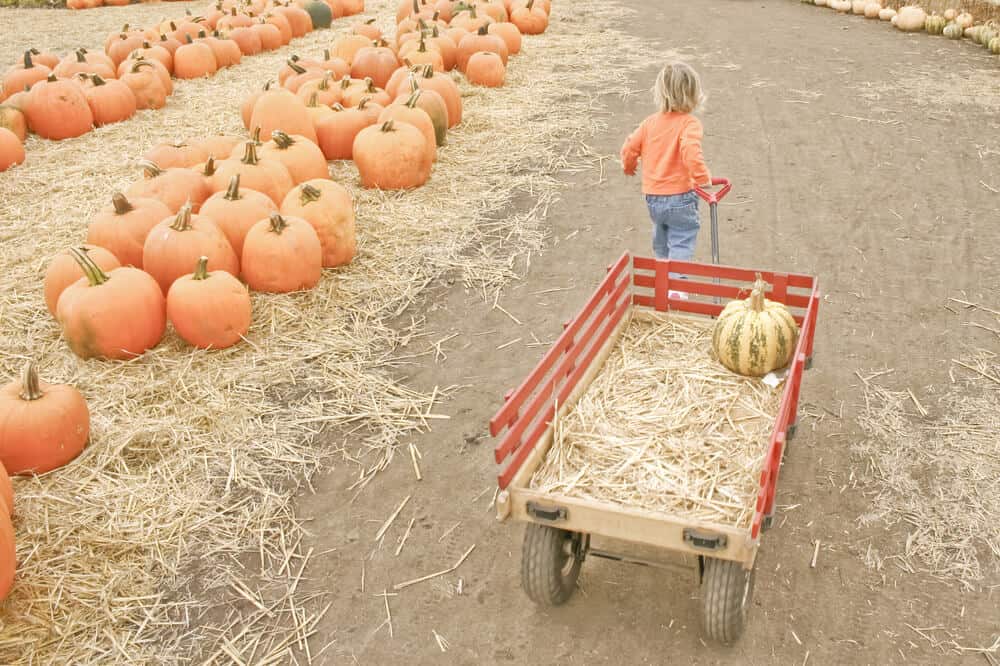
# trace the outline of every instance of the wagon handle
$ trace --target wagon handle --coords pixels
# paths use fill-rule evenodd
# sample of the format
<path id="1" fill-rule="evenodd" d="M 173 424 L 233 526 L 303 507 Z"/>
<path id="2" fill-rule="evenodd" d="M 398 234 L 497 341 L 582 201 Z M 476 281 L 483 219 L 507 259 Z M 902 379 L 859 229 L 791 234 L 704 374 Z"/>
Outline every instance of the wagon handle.
<path id="1" fill-rule="evenodd" d="M 696 185 L 694 190 L 699 197 L 711 205 L 719 203 L 726 195 L 730 191 L 732 186 L 730 180 L 723 178 L 711 178 L 711 187 L 721 186 L 721 189 L 711 192 L 705 189 L 701 186 Z"/>

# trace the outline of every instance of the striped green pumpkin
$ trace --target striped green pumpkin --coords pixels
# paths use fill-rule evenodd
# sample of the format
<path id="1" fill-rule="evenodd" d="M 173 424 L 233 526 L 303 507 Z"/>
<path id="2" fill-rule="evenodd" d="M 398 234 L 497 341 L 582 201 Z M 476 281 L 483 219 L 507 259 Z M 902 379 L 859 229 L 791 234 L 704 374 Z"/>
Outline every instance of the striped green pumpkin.
<path id="1" fill-rule="evenodd" d="M 793 355 L 798 335 L 798 328 L 792 316 L 784 305 L 764 298 L 767 285 L 758 275 L 749 299 L 730 301 L 720 314 L 714 327 L 712 344 L 716 356 L 725 367 L 741 375 L 759 377 L 789 364 Z"/>

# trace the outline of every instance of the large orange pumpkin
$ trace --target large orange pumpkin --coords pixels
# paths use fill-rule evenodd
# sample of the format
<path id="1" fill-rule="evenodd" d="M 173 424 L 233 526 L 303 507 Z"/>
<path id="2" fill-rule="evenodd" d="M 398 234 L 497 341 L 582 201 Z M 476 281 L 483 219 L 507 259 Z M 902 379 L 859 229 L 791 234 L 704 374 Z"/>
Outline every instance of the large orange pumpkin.
<path id="1" fill-rule="evenodd" d="M 140 269 L 129 267 L 120 267 L 105 273 L 84 253 L 71 249 L 86 277 L 67 287 L 60 297 L 57 306 L 57 318 L 62 327 L 63 334 L 74 353 L 83 358 L 101 357 L 111 359 L 132 359 L 157 345 L 165 330 L 165 299 L 159 286 L 151 276 Z"/>
<path id="2" fill-rule="evenodd" d="M 20 380 L 9 383 L 0 390 L 0 461 L 8 474 L 43 474 L 67 464 L 83 450 L 89 437 L 89 412 L 85 400 L 76 388 L 66 384 L 52 385 L 40 381 L 35 362 L 29 360 L 23 368 Z M 9 515 L 7 511 L 0 511 L 3 515 Z"/>
<path id="3" fill-rule="evenodd" d="M 261 159 L 271 159 L 281 162 L 287 169 L 292 178 L 292 182 L 296 184 L 313 179 L 326 179 L 330 178 L 327 161 L 323 153 L 316 143 L 304 137 L 289 135 L 279 130 L 275 130 L 272 134 L 271 140 L 263 145 L 260 151 Z"/>
<path id="4" fill-rule="evenodd" d="M 214 221 L 204 216 L 192 214 L 190 205 L 184 205 L 175 217 L 168 217 L 155 226 L 147 236 L 143 249 L 143 267 L 159 284 L 163 293 L 167 293 L 175 280 L 188 273 L 201 256 L 207 256 L 214 270 L 223 270 L 239 276 L 239 261 L 226 236 Z"/>
<path id="5" fill-rule="evenodd" d="M 240 175 L 236 174 L 231 177 L 229 185 L 225 191 L 216 192 L 203 205 L 200 213 L 215 222 L 225 234 L 237 256 L 241 256 L 244 239 L 248 231 L 256 222 L 269 217 L 271 213 L 278 211 L 278 207 L 270 197 L 260 192 L 247 188 L 240 188 Z"/>
<path id="6" fill-rule="evenodd" d="M 322 246 L 312 224 L 300 218 L 286 217 L 274 212 L 269 219 L 261 220 L 251 228 L 245 239 L 242 258 L 243 276 L 250 288 L 258 291 L 282 293 L 311 288 L 318 284 L 322 271 Z"/>
<path id="7" fill-rule="evenodd" d="M 378 120 L 380 124 L 390 120 L 409 123 L 421 131 L 426 139 L 426 148 L 431 161 L 436 161 L 436 138 L 434 125 L 429 115 L 417 105 L 419 98 L 425 91 L 417 89 L 406 102 L 402 103 L 397 102 L 386 107 L 380 114 Z"/>
<path id="8" fill-rule="evenodd" d="M 162 201 L 150 198 L 134 198 L 130 201 L 123 193 L 114 193 L 111 205 L 103 207 L 95 216 L 88 227 L 87 243 L 109 250 L 122 264 L 142 268 L 143 247 L 150 230 L 172 213 Z"/>
<path id="9" fill-rule="evenodd" d="M 466 76 L 471 84 L 489 87 L 498 87 L 503 86 L 505 80 L 506 68 L 500 57 L 495 52 L 479 51 L 470 57 L 466 65 Z"/>
<path id="10" fill-rule="evenodd" d="M 331 180 L 311 180 L 301 184 L 290 192 L 283 202 L 281 208 L 281 215 L 304 219 L 312 225 L 318 236 L 322 250 L 322 266 L 333 267 L 349 263 L 356 253 L 355 225 L 355 217 L 352 198 L 346 188 Z"/>
<path id="11" fill-rule="evenodd" d="M 384 88 L 392 74 L 398 67 L 400 63 L 395 53 L 385 46 L 381 46 L 379 42 L 375 42 L 375 44 L 358 50 L 354 56 L 351 67 L 351 77 L 358 79 L 370 78 L 376 87 Z"/>
<path id="12" fill-rule="evenodd" d="M 0 81 L 0 102 L 15 93 L 31 87 L 38 82 L 46 80 L 51 72 L 50 68 L 34 60 L 31 51 L 25 51 L 22 63 L 9 68 Z"/>
<path id="13" fill-rule="evenodd" d="M 53 257 L 46 271 L 43 281 L 43 293 L 47 307 L 51 314 L 56 315 L 58 301 L 64 290 L 86 275 L 68 248 Z M 98 267 L 106 272 L 119 267 L 121 263 L 109 249 L 92 244 L 86 244 L 75 249 L 87 254 Z"/>
<path id="14" fill-rule="evenodd" d="M 161 201 L 170 209 L 171 213 L 176 213 L 186 203 L 190 202 L 194 211 L 198 211 L 201 205 L 211 192 L 202 175 L 191 169 L 175 167 L 162 169 L 154 163 L 143 160 L 139 162 L 144 170 L 144 177 L 130 186 L 126 192 L 127 196 L 138 198 L 153 198 Z"/>
<path id="15" fill-rule="evenodd" d="M 80 75 L 84 94 L 90 107 L 93 117 L 95 126 L 101 126 L 126 120 L 134 115 L 137 109 L 136 98 L 130 87 L 122 81 L 113 79 L 106 81 L 98 75 Z"/>
<path id="16" fill-rule="evenodd" d="M 322 120 L 317 124 L 318 144 L 327 160 L 337 160 L 352 159 L 354 141 L 359 132 L 375 122 L 363 109 L 356 108 L 346 109 L 339 104 L 332 106 L 334 114 Z"/>
<path id="17" fill-rule="evenodd" d="M 22 142 L 13 132 L 6 128 L 0 126 L 0 172 L 6 171 L 12 166 L 23 163 L 26 157 L 25 151 Z"/>
<path id="18" fill-rule="evenodd" d="M 314 142 L 316 141 L 316 133 L 304 102 L 293 93 L 287 90 L 269 90 L 262 93 L 254 103 L 248 128 L 252 134 L 259 128 L 262 141 L 270 140 L 272 131 L 278 128 L 288 134 L 301 135 Z"/>
<path id="19" fill-rule="evenodd" d="M 201 348 L 222 349 L 237 343 L 248 331 L 251 321 L 251 303 L 248 290 L 236 277 L 226 271 L 207 271 L 208 256 L 201 256 L 198 261 L 194 273 L 181 276 L 173 283 L 168 292 L 166 302 L 168 318 L 181 338 L 193 346 Z"/>
<path id="20" fill-rule="evenodd" d="M 195 42 L 188 35 L 187 43 L 178 48 L 174 55 L 174 77 L 181 79 L 190 79 L 207 77 L 216 73 L 219 67 L 214 53 L 209 45 L 201 41 Z"/>
<path id="21" fill-rule="evenodd" d="M 59 140 L 80 136 L 90 131 L 93 127 L 94 117 L 82 88 L 74 81 L 56 79 L 55 75 L 50 75 L 46 80 L 36 83 L 31 89 L 26 114 L 29 126 L 35 133 L 44 138 Z"/>
<path id="22" fill-rule="evenodd" d="M 278 205 L 287 193 L 294 185 L 291 175 L 283 164 L 276 160 L 258 158 L 257 145 L 254 141 L 249 141 L 244 144 L 243 158 L 231 157 L 219 163 L 212 179 L 211 189 L 215 192 L 223 191 L 229 187 L 231 179 L 234 175 L 240 175 L 243 185 L 267 195 Z"/>
<path id="23" fill-rule="evenodd" d="M 380 125 L 373 125 L 362 130 L 355 139 L 353 149 L 353 159 L 358 168 L 362 185 L 367 188 L 377 188 L 385 190 L 408 189 L 423 185 L 430 176 L 432 162 L 428 156 L 425 138 L 419 129 L 406 123 L 390 120 Z"/>

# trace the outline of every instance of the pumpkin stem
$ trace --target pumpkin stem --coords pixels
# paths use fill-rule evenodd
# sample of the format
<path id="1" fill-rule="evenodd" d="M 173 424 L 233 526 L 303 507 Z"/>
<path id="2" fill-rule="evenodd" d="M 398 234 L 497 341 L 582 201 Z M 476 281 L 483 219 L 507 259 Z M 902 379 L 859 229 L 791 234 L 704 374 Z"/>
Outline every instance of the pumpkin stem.
<path id="1" fill-rule="evenodd" d="M 434 70 L 432 64 L 426 64 L 423 68 L 423 78 L 433 78 L 434 74 Z"/>
<path id="2" fill-rule="evenodd" d="M 418 0 L 413 0 L 412 5 L 412 12 L 414 15 L 418 15 L 421 11 L 420 6 Z"/>
<path id="3" fill-rule="evenodd" d="M 310 108 L 315 108 L 320 106 L 318 102 L 318 93 L 319 92 L 315 91 L 311 93 L 308 103 L 305 105 Z M 273 132 L 272 134 L 272 140 L 274 137 Z"/>
<path id="4" fill-rule="evenodd" d="M 373 80 L 369 77 L 365 78 L 366 85 L 365 92 L 372 93 L 376 93 L 380 90 L 374 84 Z"/>
<path id="5" fill-rule="evenodd" d="M 19 396 L 22 400 L 31 401 L 42 398 L 44 394 L 41 389 L 35 361 L 29 359 L 26 363 L 22 370 L 21 377 L 21 382 L 22 390 Z"/>
<path id="6" fill-rule="evenodd" d="M 31 69 L 35 66 L 32 59 L 32 54 L 31 50 L 24 51 L 24 69 Z"/>
<path id="7" fill-rule="evenodd" d="M 761 273 L 756 273 L 756 277 L 749 300 L 749 305 L 752 310 L 756 312 L 762 312 L 764 309 L 764 294 L 767 288 L 767 284 L 762 278 Z"/>
<path id="8" fill-rule="evenodd" d="M 272 132 L 272 140 L 279 149 L 284 150 L 291 148 L 296 143 L 294 139 L 283 131 L 277 130 Z M 311 98 L 314 102 L 316 98 L 316 93 L 313 93 Z"/>
<path id="9" fill-rule="evenodd" d="M 529 12 L 533 7 L 534 0 L 528 0 L 526 7 L 526 8 Z"/>
<path id="10" fill-rule="evenodd" d="M 157 177 L 163 174 L 163 170 L 155 163 L 149 160 L 139 160 L 139 166 L 143 167 L 145 178 L 152 178 Z"/>
<path id="11" fill-rule="evenodd" d="M 252 165 L 256 165 L 259 161 L 256 149 L 256 143 L 252 141 L 248 141 L 245 145 L 246 146 L 244 156 L 241 160 L 243 164 Z M 258 130 L 258 137 L 259 135 L 259 128 Z"/>
<path id="12" fill-rule="evenodd" d="M 485 23 L 477 31 L 478 35 L 487 35 L 488 33 L 488 27 Z"/>
<path id="13" fill-rule="evenodd" d="M 124 194 L 120 192 L 116 192 L 112 197 L 112 201 L 116 215 L 123 215 L 134 210 L 134 206 L 130 203 Z"/>
<path id="14" fill-rule="evenodd" d="M 210 155 L 206 161 L 202 174 L 207 177 L 213 176 L 216 171 L 216 164 L 215 160 L 214 155 Z"/>
<path id="15" fill-rule="evenodd" d="M 371 18 L 363 22 L 367 25 L 372 25 L 376 22 L 376 18 Z"/>
<path id="16" fill-rule="evenodd" d="M 427 52 L 425 40 L 423 34 L 421 34 L 419 41 L 418 52 L 425 53 Z"/>
<path id="17" fill-rule="evenodd" d="M 240 174 L 236 173 L 230 180 L 228 187 L 224 196 L 225 200 L 234 201 L 241 199 L 239 190 L 240 184 Z"/>
<path id="18" fill-rule="evenodd" d="M 270 229 L 271 231 L 280 235 L 288 225 L 284 218 L 278 213 L 272 213 L 270 216 Z"/>
<path id="19" fill-rule="evenodd" d="M 381 126 L 380 131 L 385 132 L 390 132 L 395 131 L 394 126 L 394 120 L 388 120 Z"/>
<path id="20" fill-rule="evenodd" d="M 316 85 L 318 90 L 330 90 L 330 83 L 332 80 L 332 72 L 327 71 L 320 83 Z"/>
<path id="21" fill-rule="evenodd" d="M 88 281 L 91 287 L 99 286 L 110 279 L 89 256 L 86 248 L 70 248 L 69 252 L 80 267 Z"/>
<path id="22" fill-rule="evenodd" d="M 351 79 L 349 75 L 345 74 L 340 83 L 342 90 L 347 90 L 351 85 Z"/>
<path id="23" fill-rule="evenodd" d="M 338 102 L 334 104 L 331 108 L 333 111 L 337 112 L 341 112 L 346 110 L 344 106 Z M 363 102 L 367 100 L 362 100 Z M 360 105 L 359 103 L 359 107 L 360 109 Z"/>
<path id="24" fill-rule="evenodd" d="M 198 261 L 196 268 L 192 277 L 193 280 L 206 280 L 209 276 L 207 270 L 208 256 L 201 256 Z"/>
<path id="25" fill-rule="evenodd" d="M 306 70 L 302 67 L 298 65 L 294 60 L 288 59 L 287 64 L 292 71 L 296 74 L 300 75 L 306 73 Z"/>
<path id="26" fill-rule="evenodd" d="M 412 109 L 417 107 L 417 104 L 422 93 L 422 89 L 416 88 L 418 89 L 413 90 L 411 95 L 404 104 L 406 106 Z"/>
<path id="27" fill-rule="evenodd" d="M 174 222 L 170 227 L 172 229 L 179 232 L 188 231 L 191 229 L 191 218 L 192 210 L 190 202 L 189 200 L 178 212 Z"/>
<path id="28" fill-rule="evenodd" d="M 300 205 L 305 205 L 317 201 L 321 198 L 322 193 L 319 189 L 309 183 L 302 185 L 300 192 Z"/>
<path id="29" fill-rule="evenodd" d="M 93 74 L 90 78 L 94 86 L 101 86 L 106 85 L 106 81 L 98 74 Z"/>
<path id="30" fill-rule="evenodd" d="M 77 62 L 82 63 L 86 63 L 86 53 L 84 49 L 78 49 L 75 53 L 77 58 Z"/>
<path id="31" fill-rule="evenodd" d="M 367 96 L 364 96 L 355 107 L 359 110 L 363 110 L 367 105 L 370 101 L 371 98 Z"/>
<path id="32" fill-rule="evenodd" d="M 131 68 L 131 73 L 138 73 L 142 67 L 153 67 L 152 63 L 142 60 L 137 59 L 134 63 Z"/>

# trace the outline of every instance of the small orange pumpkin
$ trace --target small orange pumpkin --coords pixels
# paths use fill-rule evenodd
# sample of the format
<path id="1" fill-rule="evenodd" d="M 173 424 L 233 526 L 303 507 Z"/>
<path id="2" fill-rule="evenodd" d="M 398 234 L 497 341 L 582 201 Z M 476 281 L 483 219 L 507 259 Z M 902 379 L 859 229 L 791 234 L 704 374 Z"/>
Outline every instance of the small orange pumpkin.
<path id="1" fill-rule="evenodd" d="M 389 120 L 409 123 L 421 131 L 426 139 L 427 152 L 431 161 L 436 161 L 436 151 L 437 145 L 434 125 L 429 115 L 422 109 L 418 105 L 419 98 L 425 91 L 418 89 L 411 94 L 409 99 L 402 103 L 397 102 L 385 107 L 380 114 L 377 123 L 383 123 Z"/>
<path id="2" fill-rule="evenodd" d="M 230 30 L 227 34 L 228 38 L 236 43 L 243 56 L 250 56 L 258 54 L 263 50 L 263 46 L 260 34 L 250 27 L 237 27 Z"/>
<path id="3" fill-rule="evenodd" d="M 263 51 L 272 51 L 281 48 L 285 43 L 280 29 L 275 25 L 268 23 L 261 19 L 260 22 L 255 23 L 250 27 L 258 36 L 261 42 Z"/>
<path id="4" fill-rule="evenodd" d="M 180 337 L 190 345 L 205 349 L 223 349 L 235 344 L 248 332 L 251 321 L 251 302 L 248 290 L 235 276 L 224 270 L 207 271 L 208 256 L 198 258 L 194 273 L 181 276 L 171 285 L 166 298 L 167 317 Z"/>
<path id="5" fill-rule="evenodd" d="M 497 22 L 489 25 L 488 30 L 489 34 L 497 36 L 504 40 L 510 55 L 514 55 L 520 52 L 522 41 L 522 36 L 521 32 L 515 24 L 508 22 Z"/>
<path id="6" fill-rule="evenodd" d="M 318 122 L 316 128 L 318 139 L 318 144 L 327 160 L 347 160 L 352 159 L 354 141 L 359 132 L 375 122 L 363 109 L 356 108 L 346 109 L 338 103 L 332 107 L 334 114 Z"/>
<path id="7" fill-rule="evenodd" d="M 191 169 L 175 167 L 161 169 L 157 164 L 143 160 L 139 162 L 144 170 L 144 178 L 132 184 L 125 193 L 129 198 L 153 198 L 161 201 L 170 209 L 171 213 L 176 213 L 187 201 L 192 204 L 193 210 L 197 211 L 211 192 L 202 175 Z"/>
<path id="8" fill-rule="evenodd" d="M 142 159 L 156 164 L 160 169 L 175 168 L 189 168 L 203 162 L 207 159 L 207 154 L 200 146 L 181 141 L 172 141 L 158 144 L 145 153 Z"/>
<path id="9" fill-rule="evenodd" d="M 150 275 L 139 269 L 130 267 L 115 268 L 106 273 L 85 254 L 73 248 L 71 252 L 83 270 L 85 277 L 66 288 L 58 300 L 57 319 L 61 324 L 64 336 L 74 353 L 83 358 L 132 359 L 157 345 L 165 330 L 165 300 L 161 289 Z"/>
<path id="10" fill-rule="evenodd" d="M 168 93 L 160 78 L 156 73 L 150 61 L 136 61 L 121 79 L 132 91 L 136 99 L 137 110 L 163 108 L 166 104 Z"/>
<path id="11" fill-rule="evenodd" d="M 471 84 L 489 87 L 498 87 L 503 86 L 506 72 L 506 68 L 500 57 L 494 52 L 480 51 L 472 55 L 467 62 L 466 75 Z"/>
<path id="12" fill-rule="evenodd" d="M 67 249 L 54 256 L 46 271 L 43 281 L 43 289 L 44 297 L 47 307 L 51 314 L 56 315 L 58 300 L 65 289 L 86 275 L 69 250 Z M 120 267 L 120 263 L 113 253 L 104 247 L 89 244 L 75 248 L 89 255 L 94 263 L 103 270 L 107 271 Z"/>
<path id="13" fill-rule="evenodd" d="M 34 60 L 33 55 L 30 50 L 24 52 L 23 62 L 8 69 L 0 82 L 0 102 L 16 92 L 29 88 L 38 82 L 46 80 L 51 72 L 50 68 Z"/>
<path id="14" fill-rule="evenodd" d="M 214 221 L 204 216 L 192 214 L 191 206 L 187 204 L 181 208 L 175 217 L 168 217 L 155 226 L 147 236 L 143 249 L 143 268 L 158 282 L 164 295 L 176 279 L 186 274 L 201 256 L 208 256 L 214 270 L 223 270 L 239 276 L 239 261 L 226 236 Z"/>
<path id="15" fill-rule="evenodd" d="M 80 74 L 84 93 L 90 107 L 94 121 L 94 125 L 98 127 L 126 120 L 134 115 L 137 109 L 135 94 L 127 84 L 115 79 L 106 81 L 98 75 L 84 75 Z"/>
<path id="16" fill-rule="evenodd" d="M 355 138 L 353 149 L 353 159 L 358 168 L 362 186 L 386 190 L 409 189 L 421 186 L 428 180 L 431 170 L 431 161 L 428 156 L 425 138 L 419 129 L 407 123 L 390 121 L 365 128 Z"/>
<path id="17" fill-rule="evenodd" d="M 90 74 L 97 74 L 106 79 L 116 78 L 116 69 L 114 64 L 109 58 L 106 62 L 99 54 L 89 54 L 83 49 L 79 49 L 63 59 L 53 70 L 52 74 L 56 77 L 63 79 L 70 79 L 81 73 Z"/>
<path id="18" fill-rule="evenodd" d="M 212 191 L 217 192 L 227 189 L 233 176 L 240 175 L 242 184 L 246 187 L 261 192 L 269 197 L 278 205 L 287 193 L 294 185 L 291 175 L 285 165 L 276 160 L 258 158 L 256 142 L 249 141 L 244 144 L 244 153 L 242 158 L 231 157 L 218 163 L 212 182 Z"/>
<path id="19" fill-rule="evenodd" d="M 530 35 L 535 35 L 543 33 L 548 28 L 548 15 L 543 8 L 535 5 L 535 0 L 529 0 L 524 6 L 513 9 L 510 15 L 510 22 L 514 24 L 523 34 Z"/>
<path id="20" fill-rule="evenodd" d="M 147 198 L 136 198 L 129 200 L 121 193 L 115 193 L 112 198 L 112 203 L 99 211 L 88 226 L 87 243 L 110 251 L 122 265 L 131 265 L 139 268 L 143 267 L 142 254 L 145 241 L 152 228 L 171 214 L 169 208 L 159 200 Z M 107 270 L 115 266 L 106 266 L 98 262 L 101 267 Z M 54 302 L 50 310 L 54 311 Z"/>
<path id="21" fill-rule="evenodd" d="M 360 35 L 365 37 L 372 41 L 377 40 L 382 38 L 382 32 L 375 23 L 377 19 L 372 18 L 364 21 L 356 22 L 353 24 L 351 30 L 353 34 Z"/>
<path id="22" fill-rule="evenodd" d="M 352 61 L 350 74 L 353 78 L 360 79 L 370 78 L 376 87 L 384 88 L 392 74 L 400 65 L 397 55 L 390 49 L 383 45 L 385 41 L 381 41 L 360 49 L 356 52 Z"/>
<path id="23" fill-rule="evenodd" d="M 326 72 L 321 79 L 309 81 L 300 86 L 296 94 L 301 99 L 306 102 L 307 107 L 312 106 L 313 102 L 311 100 L 315 99 L 315 105 L 331 106 L 341 101 L 342 94 L 340 87 L 334 84 L 332 72 Z"/>
<path id="24" fill-rule="evenodd" d="M 274 212 L 269 219 L 259 221 L 248 232 L 244 243 L 242 259 L 244 281 L 254 290 L 275 293 L 284 293 L 314 287 L 319 281 L 322 271 L 322 249 L 320 241 L 312 225 L 301 218 L 286 217 Z"/>
<path id="25" fill-rule="evenodd" d="M 281 207 L 281 215 L 302 218 L 312 225 L 318 236 L 322 249 L 322 267 L 334 267 L 347 264 L 353 259 L 356 251 L 355 226 L 355 217 L 352 198 L 346 188 L 331 180 L 312 180 L 303 183 L 288 193 Z"/>
<path id="26" fill-rule="evenodd" d="M 325 156 L 318 146 L 313 142 L 304 137 L 289 135 L 279 130 L 275 130 L 272 134 L 271 140 L 262 146 L 260 153 L 261 159 L 274 159 L 284 164 L 292 178 L 293 183 L 297 184 L 312 179 L 330 179 L 329 170 Z"/>
<path id="27" fill-rule="evenodd" d="M 193 141 L 189 139 L 189 144 L 197 148 L 200 153 L 204 155 L 206 159 L 213 156 L 217 158 L 222 159 L 230 155 L 237 145 L 241 144 L 243 140 L 239 137 L 224 135 L 216 135 Z"/>
<path id="28" fill-rule="evenodd" d="M 261 139 L 265 141 L 270 140 L 273 130 L 279 129 L 288 134 L 301 135 L 314 142 L 317 138 L 310 115 L 305 107 L 305 103 L 293 93 L 286 90 L 268 90 L 260 95 L 254 103 L 249 125 L 252 134 L 259 129 Z"/>
<path id="29" fill-rule="evenodd" d="M 461 71 L 465 72 L 468 61 L 473 54 L 481 51 L 494 52 L 500 57 L 505 67 L 509 56 L 506 44 L 502 38 L 488 33 L 488 26 L 484 25 L 477 32 L 463 37 L 458 46 L 457 57 L 457 65 Z"/>
<path id="30" fill-rule="evenodd" d="M 462 121 L 463 109 L 460 90 L 454 80 L 449 76 L 435 71 L 431 68 L 426 66 L 416 73 L 413 78 L 408 80 L 409 87 L 401 90 L 397 95 L 411 91 L 414 84 L 421 89 L 434 92 L 441 98 L 446 108 L 447 124 L 448 128 L 454 127 Z"/>
<path id="31" fill-rule="evenodd" d="M 89 410 L 83 397 L 75 387 L 65 384 L 48 384 L 40 381 L 35 362 L 30 359 L 23 368 L 20 380 L 9 383 L 0 390 L 0 462 L 6 470 L 2 475 L 43 474 L 63 466 L 78 456 L 86 445 L 89 435 Z M 0 520 L 8 517 L 12 505 L 0 511 Z"/>
<path id="32" fill-rule="evenodd" d="M 0 172 L 3 172 L 13 166 L 23 163 L 26 158 L 25 150 L 21 141 L 13 132 L 4 127 L 0 127 Z"/>
<path id="33" fill-rule="evenodd" d="M 342 37 L 334 44 L 332 52 L 333 56 L 340 58 L 349 65 L 353 66 L 353 62 L 357 52 L 372 45 L 372 41 L 364 36 L 355 34 Z"/>
<path id="34" fill-rule="evenodd" d="M 223 192 L 216 192 L 203 204 L 200 214 L 214 221 L 225 234 L 237 256 L 242 256 L 243 242 L 248 231 L 256 222 L 269 217 L 271 213 L 279 211 L 277 205 L 266 194 L 247 188 L 240 188 L 240 174 L 232 175 L 228 188 Z"/>
<path id="35" fill-rule="evenodd" d="M 21 109 L 8 105 L 0 105 L 0 128 L 8 130 L 18 138 L 20 143 L 24 142 L 27 136 L 27 121 L 23 111 Z"/>
<path id="36" fill-rule="evenodd" d="M 174 55 L 174 77 L 181 79 L 191 79 L 207 77 L 216 73 L 218 69 L 218 63 L 214 53 L 209 45 L 201 41 L 197 42 L 193 41 L 191 37 L 187 35 L 187 43 L 178 48 Z"/>

